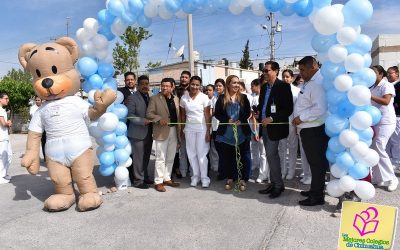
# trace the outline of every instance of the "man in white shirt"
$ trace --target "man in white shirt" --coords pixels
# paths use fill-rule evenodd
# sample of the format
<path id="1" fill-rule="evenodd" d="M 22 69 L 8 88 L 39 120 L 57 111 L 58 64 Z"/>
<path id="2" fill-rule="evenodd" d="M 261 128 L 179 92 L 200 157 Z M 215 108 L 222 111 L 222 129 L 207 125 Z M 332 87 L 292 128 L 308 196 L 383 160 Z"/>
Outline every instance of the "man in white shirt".
<path id="1" fill-rule="evenodd" d="M 393 66 L 388 68 L 387 73 L 387 77 L 388 81 L 394 85 L 395 91 L 394 103 L 393 104 L 395 110 L 396 116 L 396 128 L 394 132 L 390 138 L 386 148 L 386 150 L 394 167 L 400 168 L 400 86 L 399 71 L 397 66 Z"/>
<path id="2" fill-rule="evenodd" d="M 307 199 L 299 201 L 299 205 L 307 206 L 324 205 L 325 174 L 329 167 L 329 164 L 325 156 L 329 139 L 325 132 L 325 125 L 324 125 L 327 109 L 324 90 L 322 84 L 323 79 L 316 61 L 312 56 L 307 56 L 299 61 L 299 66 L 300 74 L 305 82 L 298 96 L 297 102 L 294 109 L 294 118 L 292 123 L 297 126 L 305 153 L 310 166 L 312 178 L 310 190 L 301 192 Z"/>

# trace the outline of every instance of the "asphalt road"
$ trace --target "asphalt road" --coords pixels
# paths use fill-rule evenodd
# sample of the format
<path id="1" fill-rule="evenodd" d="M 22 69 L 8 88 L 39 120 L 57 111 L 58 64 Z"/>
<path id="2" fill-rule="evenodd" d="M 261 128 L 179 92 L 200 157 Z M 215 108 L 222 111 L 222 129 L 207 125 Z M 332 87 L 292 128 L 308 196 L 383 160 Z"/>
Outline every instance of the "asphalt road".
<path id="1" fill-rule="evenodd" d="M 77 212 L 74 206 L 65 212 L 51 213 L 42 210 L 44 200 L 53 193 L 53 188 L 45 167 L 41 167 L 39 176 L 30 176 L 25 169 L 20 167 L 20 159 L 25 147 L 26 135 L 12 134 L 11 139 L 13 151 L 13 162 L 9 172 L 13 177 L 11 183 L 0 185 L 0 249 L 161 249 L 290 249 L 337 249 L 337 244 L 340 218 L 332 216 L 338 199 L 327 197 L 325 206 L 309 207 L 301 207 L 296 203 L 302 198 L 298 192 L 308 188 L 304 185 L 300 185 L 298 179 L 286 182 L 286 190 L 281 197 L 271 200 L 268 196 L 257 194 L 258 190 L 264 188 L 261 184 L 249 183 L 247 192 L 239 193 L 224 190 L 224 182 L 212 179 L 210 188 L 206 189 L 190 187 L 190 179 L 182 179 L 180 188 L 167 188 L 167 193 L 159 193 L 153 189 L 143 190 L 132 188 L 110 194 L 109 188 L 113 186 L 113 177 L 100 177 L 95 169 L 95 173 L 99 191 L 103 192 L 104 203 L 99 209 L 88 212 Z M 389 193 L 382 189 L 377 189 L 377 195 L 370 203 L 395 206 L 399 205 L 400 191 Z M 397 246 L 400 246 L 400 230 L 396 230 Z"/>

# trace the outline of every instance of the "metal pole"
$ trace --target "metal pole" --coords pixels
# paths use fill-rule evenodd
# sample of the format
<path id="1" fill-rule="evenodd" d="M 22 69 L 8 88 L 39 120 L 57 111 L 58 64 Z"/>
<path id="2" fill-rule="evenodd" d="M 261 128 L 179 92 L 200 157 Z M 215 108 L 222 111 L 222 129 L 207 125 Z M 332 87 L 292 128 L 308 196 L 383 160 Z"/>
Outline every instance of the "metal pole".
<path id="1" fill-rule="evenodd" d="M 271 29 L 270 36 L 270 59 L 271 61 L 275 61 L 275 42 L 274 38 L 275 34 L 275 29 L 276 27 L 274 25 L 274 15 L 271 11 L 270 16 L 270 25 Z"/>
<path id="2" fill-rule="evenodd" d="M 188 40 L 189 56 L 189 70 L 193 76 L 195 74 L 194 69 L 194 63 L 193 46 L 193 41 L 192 24 L 192 14 L 189 14 L 187 17 L 188 36 Z"/>
<path id="3" fill-rule="evenodd" d="M 66 19 L 67 34 L 66 34 L 68 38 L 69 36 L 69 29 L 70 17 L 66 17 L 67 21 Z"/>

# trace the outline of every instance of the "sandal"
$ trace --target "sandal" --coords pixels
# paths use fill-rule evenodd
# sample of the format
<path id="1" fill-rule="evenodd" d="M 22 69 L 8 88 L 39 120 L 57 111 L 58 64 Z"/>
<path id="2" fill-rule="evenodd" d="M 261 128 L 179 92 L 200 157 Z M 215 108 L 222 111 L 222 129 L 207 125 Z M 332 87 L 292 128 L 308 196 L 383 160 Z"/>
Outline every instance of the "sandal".
<path id="1" fill-rule="evenodd" d="M 241 180 L 239 184 L 239 190 L 243 192 L 244 191 L 246 191 L 246 184 L 244 180 Z"/>
<path id="2" fill-rule="evenodd" d="M 225 190 L 231 190 L 232 188 L 233 180 L 232 179 L 228 179 L 226 182 L 225 186 Z"/>

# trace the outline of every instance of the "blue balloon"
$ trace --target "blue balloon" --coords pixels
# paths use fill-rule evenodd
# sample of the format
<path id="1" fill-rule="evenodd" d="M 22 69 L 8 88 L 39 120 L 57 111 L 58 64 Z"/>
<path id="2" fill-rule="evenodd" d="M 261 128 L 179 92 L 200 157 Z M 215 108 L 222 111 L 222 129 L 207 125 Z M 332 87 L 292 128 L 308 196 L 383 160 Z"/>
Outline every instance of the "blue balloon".
<path id="1" fill-rule="evenodd" d="M 98 33 L 104 35 L 107 39 L 109 41 L 113 40 L 115 37 L 115 35 L 113 34 L 109 25 L 102 25 L 99 30 Z"/>
<path id="2" fill-rule="evenodd" d="M 103 79 L 98 74 L 95 74 L 91 75 L 88 79 L 88 83 L 89 81 L 93 89 L 101 89 L 101 88 L 103 84 Z"/>
<path id="3" fill-rule="evenodd" d="M 97 15 L 97 20 L 98 20 L 100 24 L 105 25 L 111 25 L 116 17 L 109 12 L 108 10 L 104 9 L 100 10 Z"/>
<path id="4" fill-rule="evenodd" d="M 312 0 L 313 2 L 314 7 L 317 8 L 321 8 L 326 6 L 330 6 L 332 1 L 333 0 Z"/>
<path id="5" fill-rule="evenodd" d="M 335 137 L 330 138 L 328 144 L 328 149 L 332 152 L 337 154 L 345 151 L 346 148 L 342 145 L 341 144 L 338 136 L 333 136 Z"/>
<path id="6" fill-rule="evenodd" d="M 373 126 L 377 125 L 380 121 L 382 117 L 382 115 L 379 109 L 371 105 L 365 108 L 364 111 L 368 112 L 371 115 L 372 119 L 372 124 Z"/>
<path id="7" fill-rule="evenodd" d="M 182 0 L 166 0 L 165 2 L 165 6 L 168 11 L 172 13 L 174 13 L 178 12 L 181 7 L 182 3 Z"/>
<path id="8" fill-rule="evenodd" d="M 305 17 L 309 16 L 312 12 L 314 7 L 312 0 L 300 0 L 296 2 L 295 2 L 293 7 L 297 15 L 301 17 Z"/>
<path id="9" fill-rule="evenodd" d="M 138 25 L 144 28 L 148 28 L 152 23 L 152 19 L 148 17 L 143 14 L 142 14 L 138 16 L 137 21 Z"/>
<path id="10" fill-rule="evenodd" d="M 128 0 L 128 3 L 129 11 L 132 15 L 137 17 L 138 15 L 143 13 L 144 6 L 141 0 Z"/>
<path id="11" fill-rule="evenodd" d="M 348 118 L 352 116 L 355 112 L 356 110 L 356 106 L 351 103 L 350 102 L 347 97 L 346 97 L 338 103 L 337 109 L 337 113 L 340 117 L 344 118 Z"/>
<path id="12" fill-rule="evenodd" d="M 342 11 L 343 13 L 346 26 L 357 26 L 362 24 L 372 17 L 373 11 L 373 7 L 370 1 L 362 0 L 349 0 L 344 6 Z"/>
<path id="13" fill-rule="evenodd" d="M 98 74 L 103 78 L 108 78 L 113 76 L 115 71 L 113 65 L 109 63 L 100 63 L 98 66 Z"/>
<path id="14" fill-rule="evenodd" d="M 336 158 L 336 162 L 335 162 L 337 166 L 338 166 L 342 169 L 346 171 L 355 164 L 355 163 L 351 155 L 347 152 L 341 152 Z"/>
<path id="15" fill-rule="evenodd" d="M 99 169 L 99 173 L 103 176 L 111 176 L 113 174 L 116 167 L 116 165 L 114 164 L 110 165 L 100 165 Z"/>
<path id="16" fill-rule="evenodd" d="M 328 91 L 334 88 L 334 86 L 333 81 L 327 79 L 323 79 L 323 80 L 322 84 L 326 92 L 327 91 Z"/>
<path id="17" fill-rule="evenodd" d="M 116 140 L 116 134 L 112 132 L 104 132 L 103 136 L 102 137 L 103 142 L 106 144 L 114 144 Z"/>
<path id="18" fill-rule="evenodd" d="M 105 79 L 102 89 L 110 88 L 116 91 L 117 89 L 117 83 L 115 79 L 111 77 L 106 79 Z"/>
<path id="19" fill-rule="evenodd" d="M 364 178 L 368 176 L 369 174 L 369 170 L 367 167 L 360 163 L 356 163 L 348 169 L 348 175 L 349 175 L 355 179 L 359 180 Z"/>
<path id="20" fill-rule="evenodd" d="M 116 137 L 115 146 L 118 148 L 125 148 L 126 146 L 127 144 L 128 146 L 129 141 L 127 137 L 124 135 L 120 135 L 122 136 L 118 136 Z"/>
<path id="21" fill-rule="evenodd" d="M 285 3 L 284 7 L 280 10 L 280 13 L 284 16 L 290 16 L 294 14 L 295 12 L 293 4 Z"/>
<path id="22" fill-rule="evenodd" d="M 82 90 L 87 93 L 91 90 L 93 89 L 93 88 L 90 83 L 89 81 L 85 80 L 82 84 Z"/>
<path id="23" fill-rule="evenodd" d="M 214 0 L 214 4 L 215 4 L 217 8 L 222 9 L 227 9 L 230 3 L 230 0 Z"/>
<path id="24" fill-rule="evenodd" d="M 365 59 L 364 66 L 365 68 L 369 68 L 371 66 L 372 62 L 372 58 L 370 54 L 369 53 L 365 53 L 367 54 L 364 54 L 364 61 Z"/>
<path id="25" fill-rule="evenodd" d="M 327 61 L 323 63 L 321 69 L 321 74 L 322 74 L 324 78 L 326 78 L 330 80 L 333 80 L 339 75 L 346 73 L 346 70 L 343 64 L 342 63 L 340 64 L 333 63 L 329 61 Z"/>
<path id="26" fill-rule="evenodd" d="M 329 48 L 338 43 L 335 33 L 334 35 L 330 35 L 328 36 L 317 33 L 315 34 L 314 34 L 311 41 L 311 45 L 313 49 L 319 53 L 323 53 L 328 52 Z"/>
<path id="27" fill-rule="evenodd" d="M 122 14 L 125 10 L 125 8 L 123 4 L 120 0 L 108 0 L 107 3 L 107 8 L 110 13 L 115 16 L 121 16 Z"/>
<path id="28" fill-rule="evenodd" d="M 283 8 L 285 4 L 285 1 L 283 0 L 264 0 L 264 5 L 266 8 L 268 10 L 272 12 L 276 12 Z"/>
<path id="29" fill-rule="evenodd" d="M 79 59 L 77 63 L 77 68 L 81 74 L 82 75 L 86 77 L 88 77 L 96 73 L 98 69 L 98 66 L 95 60 L 89 57 L 83 57 Z"/>
<path id="30" fill-rule="evenodd" d="M 105 151 L 107 152 L 103 152 L 100 154 L 99 161 L 101 165 L 113 165 L 111 164 L 115 163 L 115 157 L 113 152 L 109 152 Z"/>
<path id="31" fill-rule="evenodd" d="M 326 98 L 329 105 L 334 105 L 338 104 L 338 103 L 346 98 L 346 94 L 335 89 L 335 88 L 331 88 L 326 94 Z"/>
<path id="32" fill-rule="evenodd" d="M 329 162 L 333 164 L 334 162 L 335 164 L 336 158 L 338 154 L 337 154 L 333 152 L 328 148 L 326 152 L 326 157 Z"/>
<path id="33" fill-rule="evenodd" d="M 347 51 L 348 49 L 348 54 L 357 53 L 363 55 L 370 52 L 372 48 L 372 41 L 370 37 L 364 34 L 360 34 L 359 36 L 358 34 L 356 41 L 346 47 Z"/>
<path id="34" fill-rule="evenodd" d="M 127 125 L 125 123 L 121 122 L 119 122 L 115 131 L 116 135 L 119 136 L 126 135 L 127 129 Z"/>
<path id="35" fill-rule="evenodd" d="M 114 103 L 110 104 L 106 110 L 106 112 L 112 112 L 112 111 L 114 107 Z"/>
<path id="36" fill-rule="evenodd" d="M 335 115 L 329 115 L 326 120 L 325 122 L 325 126 L 327 130 L 334 134 L 338 134 L 339 133 L 343 130 L 349 127 L 349 120 L 345 118 L 341 118 L 340 116 L 333 114 Z"/>
<path id="37" fill-rule="evenodd" d="M 124 163 L 128 160 L 129 156 L 128 152 L 124 149 L 116 149 L 114 152 L 115 159 L 116 163 L 120 164 Z"/>
<path id="38" fill-rule="evenodd" d="M 372 69 L 368 68 L 364 68 L 354 73 L 351 73 L 350 75 L 353 81 L 353 85 L 362 85 L 368 87 L 372 86 L 375 82 L 376 78 L 376 74 L 375 73 Z"/>
<path id="39" fill-rule="evenodd" d="M 368 141 L 372 140 L 374 133 L 373 129 L 370 127 L 364 130 L 360 130 L 354 129 L 354 130 L 359 136 L 359 140 L 365 142 L 370 142 Z"/>
<path id="40" fill-rule="evenodd" d="M 136 22 L 138 15 L 135 15 L 128 11 L 124 11 L 121 16 L 122 22 L 128 26 L 132 25 L 132 24 L 136 23 Z"/>
<path id="41" fill-rule="evenodd" d="M 123 104 L 114 104 L 114 108 L 112 109 L 112 113 L 116 114 L 120 120 L 121 119 L 126 118 L 127 114 L 128 114 L 128 110 L 126 106 Z"/>
<path id="42" fill-rule="evenodd" d="M 194 1 L 184 1 L 182 5 L 182 9 L 185 13 L 190 14 L 192 14 L 198 7 L 195 3 Z"/>
<path id="43" fill-rule="evenodd" d="M 206 1 L 203 8 L 202 9 L 203 12 L 207 14 L 211 14 L 215 13 L 218 9 L 218 7 L 214 0 L 206 0 Z"/>

